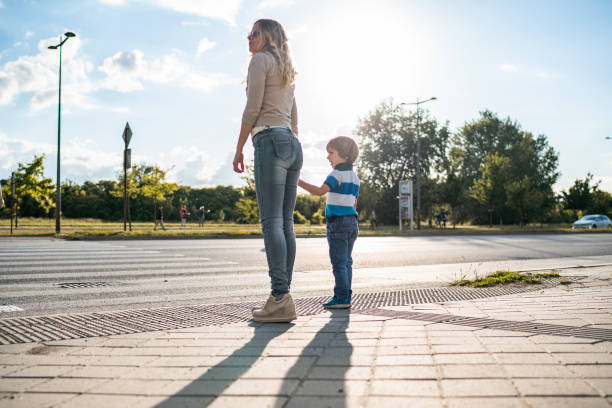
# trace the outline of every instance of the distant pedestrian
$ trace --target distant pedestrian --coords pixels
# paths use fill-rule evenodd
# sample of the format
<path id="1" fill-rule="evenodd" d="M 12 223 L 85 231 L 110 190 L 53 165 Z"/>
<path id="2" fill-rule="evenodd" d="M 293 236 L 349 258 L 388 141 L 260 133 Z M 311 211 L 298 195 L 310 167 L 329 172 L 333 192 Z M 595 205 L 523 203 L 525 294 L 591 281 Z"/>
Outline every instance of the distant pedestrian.
<path id="1" fill-rule="evenodd" d="M 186 227 L 187 218 L 190 214 L 187 210 L 186 205 L 183 205 L 179 211 L 181 220 L 181 227 Z"/>
<path id="2" fill-rule="evenodd" d="M 370 217 L 370 221 L 371 227 L 373 230 L 377 225 L 376 213 L 374 209 L 372 209 Z"/>
<path id="3" fill-rule="evenodd" d="M 200 206 L 197 213 L 198 217 L 199 227 L 203 227 L 204 225 L 205 218 L 205 214 L 210 212 L 210 210 L 206 210 L 204 206 Z"/>
<path id="4" fill-rule="evenodd" d="M 166 229 L 163 223 L 163 205 L 162 207 L 161 205 L 157 207 L 155 215 L 155 223 L 154 230 L 156 230 L 158 225 L 160 225 L 163 230 L 165 231 Z"/>
<path id="5" fill-rule="evenodd" d="M 320 187 L 308 183 L 300 179 L 298 185 L 312 194 L 320 196 L 327 193 L 327 200 L 326 205 L 327 237 L 329 248 L 329 254 L 335 280 L 334 294 L 331 300 L 322 305 L 327 309 L 351 308 L 352 286 L 352 252 L 358 233 L 358 214 L 356 210 L 360 181 L 353 169 L 353 164 L 359 153 L 359 147 L 351 137 L 340 136 L 332 139 L 327 145 L 328 159 L 333 169 Z"/>

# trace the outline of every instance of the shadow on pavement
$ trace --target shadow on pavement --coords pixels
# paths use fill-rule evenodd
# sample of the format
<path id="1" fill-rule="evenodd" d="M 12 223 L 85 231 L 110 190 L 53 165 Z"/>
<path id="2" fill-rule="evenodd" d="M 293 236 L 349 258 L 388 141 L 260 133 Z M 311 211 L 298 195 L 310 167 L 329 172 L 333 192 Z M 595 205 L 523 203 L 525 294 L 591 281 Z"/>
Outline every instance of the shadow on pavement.
<path id="1" fill-rule="evenodd" d="M 346 332 L 350 321 L 350 310 L 328 310 L 331 314 L 329 321 L 321 328 L 310 342 L 304 348 L 302 353 L 286 375 L 280 390 L 295 389 L 289 394 L 291 401 L 291 405 L 315 407 L 321 406 L 330 407 L 343 407 L 348 406 L 346 399 L 346 374 L 351 364 L 351 357 L 353 349 Z M 317 355 L 316 348 L 323 348 L 322 354 Z"/>
<path id="2" fill-rule="evenodd" d="M 155 408 L 186 407 L 204 407 L 209 405 L 227 388 L 244 374 L 260 357 L 270 341 L 289 330 L 294 324 L 267 324 L 249 323 L 256 328 L 252 339 L 216 365 L 207 370 L 204 374 L 170 397 L 155 406 Z"/>

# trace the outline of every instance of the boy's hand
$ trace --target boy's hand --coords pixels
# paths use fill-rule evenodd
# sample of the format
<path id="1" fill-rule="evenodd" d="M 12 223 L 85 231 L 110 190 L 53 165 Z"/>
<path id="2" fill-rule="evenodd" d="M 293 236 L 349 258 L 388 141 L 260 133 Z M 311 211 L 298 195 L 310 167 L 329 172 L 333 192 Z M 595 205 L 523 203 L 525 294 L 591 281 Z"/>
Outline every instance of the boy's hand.
<path id="1" fill-rule="evenodd" d="M 327 193 L 330 189 L 329 185 L 325 184 L 325 183 L 319 187 L 316 186 L 306 182 L 299 178 L 298 182 L 298 186 L 304 189 L 310 193 L 314 195 L 321 196 Z"/>

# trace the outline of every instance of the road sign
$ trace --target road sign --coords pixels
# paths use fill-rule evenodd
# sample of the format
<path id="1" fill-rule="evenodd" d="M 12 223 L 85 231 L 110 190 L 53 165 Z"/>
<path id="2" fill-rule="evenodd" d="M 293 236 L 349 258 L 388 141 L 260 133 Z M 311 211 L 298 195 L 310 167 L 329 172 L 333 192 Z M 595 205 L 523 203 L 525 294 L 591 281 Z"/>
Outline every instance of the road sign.
<path id="1" fill-rule="evenodd" d="M 412 197 L 410 196 L 403 196 L 401 197 L 400 198 L 400 214 L 402 219 L 411 219 L 413 215 L 412 206 Z"/>
<path id="2" fill-rule="evenodd" d="M 400 180 L 399 185 L 399 226 L 400 232 L 402 229 L 402 221 L 406 219 L 410 219 L 410 229 L 413 230 L 413 184 L 412 180 Z"/>
<path id="3" fill-rule="evenodd" d="M 399 195 L 401 196 L 408 195 L 412 195 L 413 188 L 413 184 L 412 180 L 401 180 L 399 184 Z"/>
<path id="4" fill-rule="evenodd" d="M 126 125 L 124 129 L 122 137 L 125 143 L 126 149 L 132 137 L 132 132 L 128 122 L 126 122 Z"/>

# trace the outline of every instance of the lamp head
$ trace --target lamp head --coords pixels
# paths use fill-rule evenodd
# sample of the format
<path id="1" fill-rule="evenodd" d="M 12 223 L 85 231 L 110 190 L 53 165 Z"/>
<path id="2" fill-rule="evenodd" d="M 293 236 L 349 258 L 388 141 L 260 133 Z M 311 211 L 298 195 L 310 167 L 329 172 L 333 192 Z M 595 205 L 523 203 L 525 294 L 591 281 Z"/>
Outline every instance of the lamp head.
<path id="1" fill-rule="evenodd" d="M 433 96 L 435 97 L 431 97 L 430 100 L 437 100 L 437 97 Z"/>
<path id="2" fill-rule="evenodd" d="M 59 47 L 55 46 L 48 46 L 48 49 L 56 49 Z"/>
<path id="3" fill-rule="evenodd" d="M 75 37 L 76 35 L 72 32 L 66 32 L 64 35 L 67 37 Z"/>

